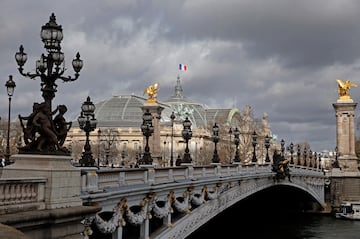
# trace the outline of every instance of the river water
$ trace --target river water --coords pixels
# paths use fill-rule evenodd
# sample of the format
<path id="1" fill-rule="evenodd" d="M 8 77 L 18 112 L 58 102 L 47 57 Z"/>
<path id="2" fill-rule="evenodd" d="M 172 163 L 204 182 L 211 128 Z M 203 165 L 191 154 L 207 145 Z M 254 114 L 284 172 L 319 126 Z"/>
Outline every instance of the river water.
<path id="1" fill-rule="evenodd" d="M 243 219 L 239 220 L 237 218 L 231 219 L 223 216 L 215 219 L 215 220 L 203 227 L 186 239 L 205 238 L 238 238 L 267 239 L 271 238 L 282 239 L 360 239 L 360 221 L 353 221 L 337 219 L 330 215 L 309 214 L 297 213 L 286 213 L 288 214 L 266 215 L 255 217 L 250 217 L 246 220 Z M 241 215 L 245 217 L 247 215 Z"/>
<path id="2" fill-rule="evenodd" d="M 202 228 L 188 238 L 188 239 L 203 238 L 240 238 L 267 239 L 273 238 L 280 239 L 360 239 L 360 221 L 352 221 L 337 219 L 329 215 L 323 215 L 290 213 L 288 214 L 282 214 L 281 218 L 277 216 L 273 217 L 268 216 L 264 216 L 256 220 L 250 220 L 246 221 L 242 220 L 236 222 L 236 219 L 232 221 L 223 220 L 216 220 Z"/>

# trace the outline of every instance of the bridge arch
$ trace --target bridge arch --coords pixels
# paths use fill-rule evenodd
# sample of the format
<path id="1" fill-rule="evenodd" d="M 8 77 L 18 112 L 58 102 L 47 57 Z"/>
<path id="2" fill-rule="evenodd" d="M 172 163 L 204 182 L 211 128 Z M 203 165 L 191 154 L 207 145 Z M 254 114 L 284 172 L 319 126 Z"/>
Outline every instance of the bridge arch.
<path id="1" fill-rule="evenodd" d="M 323 186 L 321 179 L 313 181 L 313 179 L 300 177 L 294 177 L 291 182 L 286 180 L 274 181 L 273 177 L 267 177 L 265 178 L 256 178 L 243 180 L 239 180 L 234 182 L 229 182 L 229 187 L 225 190 L 214 200 L 210 200 L 193 210 L 191 214 L 185 216 L 175 223 L 173 227 L 166 230 L 164 232 L 152 238 L 185 238 L 205 224 L 216 216 L 232 206 L 247 198 L 263 191 L 278 187 L 286 187 L 298 190 L 313 199 L 313 201 L 317 203 L 319 207 L 325 207 L 324 199 L 320 192 Z M 318 192 L 311 187 L 314 186 L 320 189 Z"/>

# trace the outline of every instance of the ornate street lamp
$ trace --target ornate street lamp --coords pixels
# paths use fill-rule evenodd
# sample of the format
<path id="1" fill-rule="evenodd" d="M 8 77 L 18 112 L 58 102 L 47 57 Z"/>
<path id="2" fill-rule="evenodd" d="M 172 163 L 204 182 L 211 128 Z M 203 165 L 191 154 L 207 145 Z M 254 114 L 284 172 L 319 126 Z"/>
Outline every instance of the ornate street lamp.
<path id="1" fill-rule="evenodd" d="M 236 146 L 235 153 L 234 163 L 235 162 L 240 162 L 239 150 L 239 146 L 240 140 L 239 138 L 240 132 L 237 127 L 236 127 L 233 134 L 234 134 L 234 142 Z"/>
<path id="2" fill-rule="evenodd" d="M 301 153 L 301 147 L 298 143 L 297 148 L 297 165 L 301 165 L 300 157 Z"/>
<path id="3" fill-rule="evenodd" d="M 143 134 L 146 138 L 146 140 L 145 151 L 144 151 L 142 159 L 140 160 L 140 164 L 151 165 L 153 160 L 152 159 L 150 151 L 149 142 L 149 138 L 152 134 L 154 132 L 154 128 L 152 124 L 153 117 L 148 108 L 146 110 L 143 115 L 142 120 L 143 118 L 143 124 L 142 122 L 141 129 Z"/>
<path id="4" fill-rule="evenodd" d="M 46 55 L 42 54 L 39 60 L 36 61 L 36 66 L 35 73 L 24 73 L 23 66 L 27 60 L 27 56 L 22 45 L 20 46 L 19 51 L 15 54 L 15 58 L 19 67 L 18 69 L 21 75 L 31 78 L 40 77 L 41 79 L 41 90 L 43 93 L 43 97 L 46 103 L 51 107 L 51 103 L 55 95 L 57 85 L 55 83 L 56 79 L 61 79 L 66 82 L 69 81 L 74 81 L 79 78 L 79 73 L 83 65 L 83 62 L 80 58 L 79 52 L 76 54 L 76 58 L 72 60 L 72 65 L 75 72 L 75 77 L 64 77 L 63 75 L 66 70 L 64 63 L 64 53 L 61 52 L 61 46 L 60 44 L 63 38 L 62 26 L 57 24 L 55 15 L 52 12 L 49 22 L 42 26 L 40 35 L 48 54 Z"/>
<path id="5" fill-rule="evenodd" d="M 182 163 L 191 163 L 192 159 L 189 151 L 188 142 L 192 137 L 191 122 L 188 118 L 187 116 L 183 122 L 183 125 L 182 136 L 186 143 L 185 153 L 184 154 Z"/>
<path id="6" fill-rule="evenodd" d="M 217 144 L 219 141 L 219 128 L 217 124 L 215 123 L 212 129 L 213 131 L 213 141 L 215 146 L 214 147 L 214 151 L 212 161 L 214 163 L 219 163 L 220 161 L 217 150 Z"/>
<path id="7" fill-rule="evenodd" d="M 269 151 L 270 143 L 270 139 L 269 135 L 266 135 L 265 140 L 266 156 L 265 162 L 268 163 L 270 162 L 269 152 L 267 151 Z"/>
<path id="8" fill-rule="evenodd" d="M 36 61 L 34 73 L 29 72 L 25 73 L 23 67 L 27 60 L 27 55 L 24 51 L 24 47 L 21 45 L 18 52 L 15 55 L 15 59 L 18 65 L 18 70 L 20 74 L 31 79 L 39 77 L 41 81 L 40 86 L 41 86 L 42 96 L 44 100 L 42 107 L 47 107 L 46 114 L 50 121 L 53 121 L 51 116 L 52 108 L 52 101 L 55 96 L 55 92 L 57 92 L 57 86 L 56 81 L 60 79 L 65 82 L 74 81 L 78 79 L 79 73 L 83 66 L 83 62 L 80 58 L 80 54 L 78 52 L 74 60 L 73 58 L 72 65 L 75 72 L 74 77 L 68 76 L 67 77 L 63 76 L 66 70 L 64 58 L 64 54 L 61 50 L 61 42 L 63 38 L 62 26 L 57 24 L 55 16 L 53 12 L 50 17 L 49 22 L 42 26 L 40 34 L 41 39 L 48 54 L 41 54 L 40 59 Z M 62 143 L 57 142 L 55 138 L 60 136 L 60 133 L 55 130 L 51 130 L 52 132 L 47 131 L 46 133 L 40 131 L 36 132 L 40 135 L 41 140 L 46 139 L 46 143 L 40 143 L 45 146 L 41 149 L 42 153 L 48 153 L 57 154 L 61 152 L 64 153 L 69 153 L 62 147 Z M 23 139 L 28 146 L 21 150 L 20 151 L 21 154 L 23 149 L 27 152 L 38 152 L 38 142 L 33 142 L 29 143 L 27 139 Z M 36 128 L 30 122 L 30 126 Z M 24 136 L 26 133 L 24 127 Z M 54 122 L 50 122 L 52 125 Z"/>
<path id="9" fill-rule="evenodd" d="M 252 135 L 252 139 L 253 153 L 252 162 L 255 163 L 257 162 L 256 153 L 257 137 L 257 133 L 256 135 L 255 129 Z"/>
<path id="10" fill-rule="evenodd" d="M 78 121 L 80 129 L 84 130 L 86 134 L 86 141 L 84 147 L 84 151 L 80 160 L 79 161 L 80 165 L 88 167 L 95 166 L 95 161 L 92 155 L 90 143 L 89 138 L 90 132 L 94 130 L 96 127 L 97 121 L 96 121 L 94 112 L 95 110 L 95 105 L 90 101 L 90 97 L 88 96 L 86 101 L 82 104 L 81 109 L 81 114 L 78 118 Z"/>
<path id="11" fill-rule="evenodd" d="M 284 153 L 285 151 L 285 142 L 283 138 L 280 143 L 281 145 L 281 154 L 284 158 L 285 155 Z"/>
<path id="12" fill-rule="evenodd" d="M 122 157 L 121 165 L 125 165 L 125 159 L 127 155 L 126 151 L 125 150 L 124 148 L 121 153 L 121 159 Z"/>
<path id="13" fill-rule="evenodd" d="M 98 132 L 98 152 L 97 163 L 99 169 L 100 167 L 100 152 L 101 138 L 101 130 L 99 127 Z"/>
<path id="14" fill-rule="evenodd" d="M 171 124 L 171 129 L 172 127 L 171 132 L 171 153 L 170 162 L 170 166 L 174 166 L 174 162 L 175 164 L 173 157 L 173 145 L 174 129 L 174 121 L 176 117 L 173 111 L 171 115 L 170 114 Z"/>
<path id="15" fill-rule="evenodd" d="M 166 141 L 164 141 L 163 144 L 163 159 L 162 164 L 165 164 L 166 160 Z"/>
<path id="16" fill-rule="evenodd" d="M 304 145 L 303 156 L 304 159 L 303 166 L 307 166 L 307 149 Z"/>
<path id="17" fill-rule="evenodd" d="M 232 133 L 232 128 L 230 127 L 228 132 L 229 134 L 229 163 L 231 163 L 232 157 L 232 150 L 231 143 L 232 145 L 231 139 L 232 135 L 233 131 Z"/>
<path id="18" fill-rule="evenodd" d="M 7 89 L 7 93 L 9 98 L 8 109 L 8 124 L 7 137 L 7 141 L 5 157 L 5 165 L 9 165 L 10 163 L 10 142 L 9 144 L 10 136 L 10 127 L 11 109 L 11 98 L 13 95 L 16 85 L 14 81 L 12 79 L 12 75 L 10 75 L 8 80 L 5 85 Z"/>
<path id="19" fill-rule="evenodd" d="M 309 162 L 308 166 L 311 167 L 313 167 L 312 163 L 313 153 L 311 149 L 309 151 Z"/>
<path id="20" fill-rule="evenodd" d="M 290 152 L 291 158 L 290 163 L 293 164 L 294 164 L 293 156 L 294 150 L 294 146 L 292 142 L 291 141 L 289 148 L 290 146 Z"/>

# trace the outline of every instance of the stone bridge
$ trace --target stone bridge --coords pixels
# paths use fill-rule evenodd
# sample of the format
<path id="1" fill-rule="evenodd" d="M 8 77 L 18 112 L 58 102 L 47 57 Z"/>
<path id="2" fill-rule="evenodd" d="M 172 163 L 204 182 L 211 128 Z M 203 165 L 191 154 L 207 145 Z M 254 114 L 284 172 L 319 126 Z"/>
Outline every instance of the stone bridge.
<path id="1" fill-rule="evenodd" d="M 87 218 L 82 222 L 86 227 L 85 233 L 92 231 L 90 238 L 167 238 L 184 238 L 188 236 L 221 212 L 244 199 L 263 190 L 282 185 L 300 190 L 309 196 L 318 204 L 319 208 L 325 207 L 324 192 L 324 184 L 325 178 L 324 174 L 320 169 L 290 165 L 291 178 L 277 180 L 270 164 L 261 165 L 257 164 L 244 165 L 238 164 L 223 165 L 217 164 L 205 166 L 194 166 L 190 164 L 177 167 L 164 168 L 144 167 L 133 169 L 105 169 L 97 170 L 93 168 L 82 168 L 82 192 L 81 197 L 84 205 L 97 205 L 103 209 L 94 217 Z"/>

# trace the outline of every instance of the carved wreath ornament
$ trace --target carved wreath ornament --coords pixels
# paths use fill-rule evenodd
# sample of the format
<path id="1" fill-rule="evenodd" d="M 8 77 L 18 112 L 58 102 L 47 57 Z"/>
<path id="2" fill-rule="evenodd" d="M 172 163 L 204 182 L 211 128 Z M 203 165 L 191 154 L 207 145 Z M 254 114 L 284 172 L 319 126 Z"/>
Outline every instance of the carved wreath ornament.
<path id="1" fill-rule="evenodd" d="M 99 214 L 99 213 L 92 217 L 84 219 L 82 222 L 85 228 L 83 233 L 84 239 L 87 239 L 92 234 L 91 225 L 94 223 L 101 233 L 107 234 L 115 232 L 119 226 L 124 227 L 127 222 L 133 225 L 140 225 L 147 219 L 151 219 L 153 216 L 159 219 L 165 218 L 170 214 L 174 212 L 174 208 L 181 213 L 191 213 L 191 207 L 197 207 L 209 200 L 215 199 L 219 196 L 221 189 L 219 191 L 220 185 L 216 185 L 213 191 L 208 190 L 207 186 L 203 187 L 200 193 L 193 193 L 191 187 L 180 196 L 177 197 L 173 191 L 168 194 L 164 201 L 157 198 L 155 193 L 149 195 L 141 201 L 139 205 L 129 207 L 126 198 L 122 198 L 115 208 L 114 208 L 112 217 L 108 220 L 104 220 Z"/>

